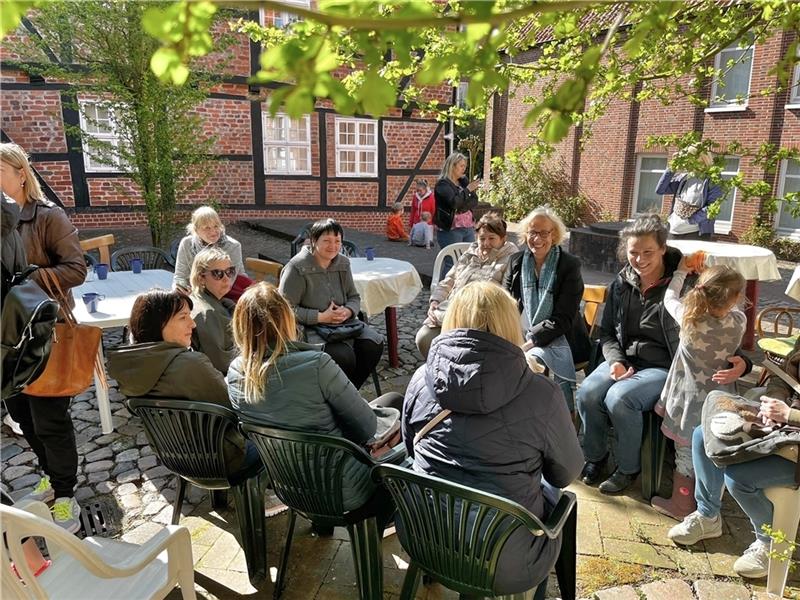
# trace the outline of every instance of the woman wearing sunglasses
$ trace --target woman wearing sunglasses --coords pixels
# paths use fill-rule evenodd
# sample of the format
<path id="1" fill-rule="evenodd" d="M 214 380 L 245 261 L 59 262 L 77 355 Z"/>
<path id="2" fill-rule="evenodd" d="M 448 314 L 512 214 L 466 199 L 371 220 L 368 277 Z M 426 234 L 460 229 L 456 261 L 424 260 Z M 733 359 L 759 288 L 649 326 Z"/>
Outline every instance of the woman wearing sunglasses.
<path id="1" fill-rule="evenodd" d="M 231 321 L 235 303 L 231 300 L 224 297 L 230 292 L 237 275 L 237 271 L 228 254 L 218 248 L 211 247 L 201 251 L 194 258 L 190 278 L 192 292 L 191 297 L 194 306 L 191 314 L 197 326 L 192 334 L 192 348 L 207 355 L 215 368 L 225 375 L 231 362 L 237 353 L 231 330 Z"/>

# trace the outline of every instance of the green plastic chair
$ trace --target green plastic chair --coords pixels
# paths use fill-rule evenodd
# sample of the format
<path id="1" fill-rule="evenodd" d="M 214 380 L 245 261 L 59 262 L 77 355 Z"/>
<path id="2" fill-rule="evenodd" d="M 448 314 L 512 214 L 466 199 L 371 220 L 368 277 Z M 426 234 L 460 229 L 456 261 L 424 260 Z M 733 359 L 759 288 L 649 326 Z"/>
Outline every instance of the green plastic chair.
<path id="1" fill-rule="evenodd" d="M 225 463 L 223 451 L 224 437 L 229 430 L 238 428 L 238 420 L 234 411 L 215 404 L 176 399 L 148 398 L 130 398 L 127 402 L 129 409 L 140 418 L 153 451 L 167 468 L 178 476 L 178 487 L 173 507 L 172 525 L 179 523 L 187 482 L 212 491 L 212 506 L 217 509 L 225 506 L 226 489 L 232 490 L 240 531 L 240 539 L 247 563 L 249 578 L 254 587 L 260 586 L 267 578 L 267 558 L 264 495 L 269 482 L 263 464 L 258 464 L 233 480 Z"/>
<path id="2" fill-rule="evenodd" d="M 577 500 L 573 493 L 565 491 L 545 523 L 519 504 L 501 497 L 394 465 L 380 465 L 373 469 L 373 477 L 387 488 L 395 502 L 402 527 L 397 527 L 401 544 L 411 559 L 400 596 L 400 600 L 413 600 L 422 572 L 459 593 L 461 598 L 484 597 L 515 599 L 529 598 L 535 590 L 516 594 L 496 596 L 494 584 L 498 561 L 505 543 L 514 532 L 523 527 L 536 537 L 544 535 L 552 539 L 562 536 L 562 546 L 555 567 L 563 600 L 574 600 L 576 595 L 576 548 Z M 536 588 L 534 599 L 545 598 L 547 579 Z"/>
<path id="3" fill-rule="evenodd" d="M 643 433 L 641 451 L 641 485 L 643 499 L 648 501 L 659 492 L 663 472 L 663 468 L 666 451 L 667 439 L 661 431 L 662 418 L 652 410 L 643 413 Z"/>
<path id="4" fill-rule="evenodd" d="M 349 459 L 353 459 L 371 468 L 378 463 L 362 448 L 342 437 L 285 430 L 266 427 L 240 416 L 242 429 L 257 447 L 272 481 L 272 488 L 279 499 L 291 509 L 287 536 L 273 594 L 274 599 L 279 598 L 283 590 L 296 517 L 298 513 L 319 527 L 344 526 L 348 529 L 360 600 L 381 600 L 383 596 L 382 530 L 395 511 L 390 497 L 377 491 L 367 503 L 355 510 L 345 511 L 343 493 L 343 470 Z M 405 449 L 401 446 L 382 457 L 382 461 L 402 461 L 405 457 Z"/>

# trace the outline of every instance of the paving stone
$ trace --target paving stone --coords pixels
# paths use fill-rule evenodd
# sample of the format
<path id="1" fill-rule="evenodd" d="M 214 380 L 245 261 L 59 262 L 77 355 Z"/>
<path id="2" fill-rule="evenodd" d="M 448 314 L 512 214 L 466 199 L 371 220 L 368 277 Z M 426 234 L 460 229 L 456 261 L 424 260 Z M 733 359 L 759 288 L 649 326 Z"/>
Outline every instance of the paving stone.
<path id="1" fill-rule="evenodd" d="M 87 422 L 80 420 L 75 419 L 77 420 L 73 420 L 73 428 L 74 428 L 76 432 L 80 432 L 90 427 L 91 424 Z"/>
<path id="2" fill-rule="evenodd" d="M 121 407 L 117 410 L 113 411 L 113 415 L 124 419 L 127 420 L 131 417 L 133 416 L 125 407 Z"/>
<path id="3" fill-rule="evenodd" d="M 82 413 L 88 410 L 91 410 L 92 405 L 88 402 L 84 401 L 78 401 L 81 396 L 76 396 L 75 399 L 70 407 L 70 410 L 73 414 Z M 94 401 L 94 394 L 90 394 L 89 396 L 83 399 L 83 400 L 91 398 Z M 82 397 L 87 395 L 82 393 Z"/>
<path id="4" fill-rule="evenodd" d="M 138 489 L 136 485 L 132 483 L 124 483 L 118 487 L 116 491 L 118 495 L 126 495 L 134 493 L 138 491 Z"/>
<path id="5" fill-rule="evenodd" d="M 158 458 L 154 455 L 150 455 L 152 456 L 147 456 L 139 459 L 137 464 L 139 468 L 144 471 L 150 469 L 154 467 L 158 464 Z"/>
<path id="6" fill-rule="evenodd" d="M 777 595 L 769 593 L 764 590 L 757 590 L 753 592 L 752 600 L 781 600 L 781 597 Z"/>
<path id="7" fill-rule="evenodd" d="M 148 444 L 149 443 L 145 432 L 143 431 L 142 431 L 137 434 L 136 435 L 135 442 L 137 446 L 143 446 Z"/>
<path id="8" fill-rule="evenodd" d="M 595 592 L 595 600 L 640 600 L 640 596 L 632 586 L 625 585 L 627 586 L 619 586 Z"/>
<path id="9" fill-rule="evenodd" d="M 12 466 L 16 466 L 20 465 L 34 461 L 36 457 L 35 453 L 28 451 L 17 454 L 7 461 L 8 465 Z"/>
<path id="10" fill-rule="evenodd" d="M 744 585 L 737 583 L 724 582 L 715 580 L 699 580 L 694 582 L 693 588 L 698 600 L 719 600 L 724 598 L 726 600 L 750 600 L 750 593 Z"/>
<path id="11" fill-rule="evenodd" d="M 144 477 L 147 479 L 154 480 L 154 479 L 172 475 L 172 472 L 164 466 L 160 465 L 150 469 L 144 472 Z"/>
<path id="12" fill-rule="evenodd" d="M 87 481 L 91 484 L 95 484 L 101 482 L 106 481 L 110 479 L 110 473 L 107 471 L 101 471 L 89 473 L 87 477 Z"/>
<path id="13" fill-rule="evenodd" d="M 712 577 L 714 572 L 706 553 L 701 551 L 692 551 L 673 546 L 669 546 L 658 549 L 661 554 L 666 556 L 676 564 L 680 572 L 685 575 L 692 578 L 701 577 Z"/>
<path id="14" fill-rule="evenodd" d="M 147 541 L 162 530 L 164 526 L 148 521 L 128 531 L 122 535 L 122 540 L 129 543 L 137 544 L 141 544 Z"/>
<path id="15" fill-rule="evenodd" d="M 9 443 L 8 445 L 4 446 L 0 449 L 0 459 L 6 461 L 18 455 L 23 452 L 23 449 L 18 445 L 14 443 Z"/>
<path id="16" fill-rule="evenodd" d="M 139 450 L 136 448 L 131 448 L 121 452 L 115 456 L 116 462 L 120 463 L 135 460 L 139 458 Z"/>
<path id="17" fill-rule="evenodd" d="M 116 479 L 117 483 L 121 484 L 139 480 L 142 476 L 140 471 L 136 469 L 132 469 L 132 470 L 119 474 Z"/>
<path id="18" fill-rule="evenodd" d="M 602 541 L 599 524 L 593 502 L 585 502 L 581 506 L 578 512 L 577 535 L 577 553 L 585 555 L 603 555 L 603 550 Z"/>
<path id="19" fill-rule="evenodd" d="M 155 515 L 152 519 L 155 523 L 159 523 L 165 525 L 171 524 L 172 521 L 173 511 L 171 506 L 165 506 L 159 513 Z M 181 512 L 183 514 L 187 507 L 184 506 Z"/>
<path id="20" fill-rule="evenodd" d="M 143 457 L 153 455 L 153 451 L 150 445 L 146 445 L 141 448 L 140 452 L 140 456 Z"/>
<path id="21" fill-rule="evenodd" d="M 79 504 L 88 504 L 87 501 L 94 497 L 94 492 L 90 488 L 86 487 L 81 487 L 76 490 L 74 496 L 76 500 Z"/>
<path id="22" fill-rule="evenodd" d="M 151 502 L 147 503 L 144 503 L 144 507 L 142 511 L 142 515 L 145 516 L 155 515 L 166 507 L 168 503 L 162 502 Z"/>
<path id="23" fill-rule="evenodd" d="M 91 441 L 89 441 L 77 447 L 77 451 L 79 455 L 85 456 L 97 449 L 97 445 Z"/>
<path id="24" fill-rule="evenodd" d="M 121 496 L 119 498 L 120 505 L 125 509 L 129 509 L 136 508 L 141 506 L 141 500 L 138 494 L 134 493 Z"/>
<path id="25" fill-rule="evenodd" d="M 99 494 L 110 494 L 117 486 L 117 484 L 111 481 L 103 481 L 95 486 L 95 491 Z"/>
<path id="26" fill-rule="evenodd" d="M 114 462 L 110 460 L 101 460 L 99 461 L 90 463 L 85 466 L 84 471 L 87 474 L 94 473 L 100 471 L 108 471 L 114 466 Z"/>
<path id="27" fill-rule="evenodd" d="M 603 538 L 613 538 L 632 541 L 638 541 L 638 538 L 623 506 L 616 506 L 612 504 L 607 504 L 595 503 L 595 508 L 599 523 L 600 530 Z"/>
<path id="28" fill-rule="evenodd" d="M 122 462 L 124 463 L 119 463 L 115 465 L 111 472 L 112 476 L 115 476 L 121 473 L 133 470 L 137 465 L 133 462 Z"/>
<path id="29" fill-rule="evenodd" d="M 676 569 L 675 563 L 667 556 L 658 552 L 653 546 L 643 543 L 604 537 L 603 542 L 606 557 L 612 560 L 619 560 L 644 565 L 670 569 Z"/>
<path id="30" fill-rule="evenodd" d="M 2 471 L 2 475 L 4 479 L 8 481 L 12 481 L 33 472 L 34 470 L 32 466 L 24 465 L 14 466 L 7 467 Z"/>
<path id="31" fill-rule="evenodd" d="M 126 436 L 135 436 L 141 432 L 141 424 L 137 422 L 137 423 L 128 422 L 128 423 L 118 428 L 119 433 Z"/>
<path id="32" fill-rule="evenodd" d="M 657 581 L 640 586 L 640 592 L 644 594 L 645 600 L 694 600 L 694 596 L 691 588 L 685 581 L 678 579 L 666 579 L 668 580 Z"/>
<path id="33" fill-rule="evenodd" d="M 119 433 L 113 432 L 109 434 L 102 435 L 93 441 L 98 445 L 106 445 L 114 441 L 119 438 Z"/>
<path id="34" fill-rule="evenodd" d="M 91 462 L 103 460 L 112 458 L 113 454 L 112 449 L 108 447 L 102 447 L 87 454 L 86 453 L 86 458 L 87 462 Z"/>
<path id="35" fill-rule="evenodd" d="M 89 423 L 100 423 L 100 414 L 98 410 L 86 410 L 77 415 L 77 419 L 84 422 Z"/>
<path id="36" fill-rule="evenodd" d="M 124 436 L 112 442 L 110 446 L 111 450 L 115 453 L 121 453 L 135 447 L 135 439 L 131 436 Z"/>
<path id="37" fill-rule="evenodd" d="M 9 482 L 9 484 L 13 490 L 18 490 L 23 488 L 35 486 L 40 481 L 40 475 L 37 473 L 30 473 Z"/>

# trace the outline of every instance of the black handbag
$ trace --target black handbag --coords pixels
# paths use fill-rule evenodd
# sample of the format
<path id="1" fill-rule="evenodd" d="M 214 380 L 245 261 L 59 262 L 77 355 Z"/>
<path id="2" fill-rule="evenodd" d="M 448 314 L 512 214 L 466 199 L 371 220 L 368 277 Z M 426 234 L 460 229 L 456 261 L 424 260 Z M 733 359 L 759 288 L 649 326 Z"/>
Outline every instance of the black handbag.
<path id="1" fill-rule="evenodd" d="M 318 335 L 327 343 L 333 343 L 355 338 L 361 334 L 365 326 L 363 322 L 357 319 L 337 325 L 329 324 L 318 324 L 312 326 Z"/>

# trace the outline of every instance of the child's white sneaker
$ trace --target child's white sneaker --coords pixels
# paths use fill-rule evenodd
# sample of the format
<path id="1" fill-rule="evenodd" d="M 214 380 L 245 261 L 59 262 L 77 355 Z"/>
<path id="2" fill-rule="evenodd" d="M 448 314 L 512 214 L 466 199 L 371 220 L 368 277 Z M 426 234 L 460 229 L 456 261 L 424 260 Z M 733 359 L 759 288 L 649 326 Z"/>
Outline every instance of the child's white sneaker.
<path id="1" fill-rule="evenodd" d="M 719 515 L 714 518 L 705 517 L 697 511 L 690 514 L 681 522 L 671 528 L 667 534 L 669 539 L 678 544 L 687 546 L 695 544 L 701 540 L 719 537 L 722 535 L 722 523 Z"/>
<path id="2" fill-rule="evenodd" d="M 757 539 L 745 551 L 741 557 L 736 560 L 733 566 L 734 571 L 741 577 L 756 579 L 766 577 L 768 572 L 769 560 L 769 553 L 770 545 Z"/>
<path id="3" fill-rule="evenodd" d="M 80 524 L 79 520 L 81 509 L 74 497 L 62 497 L 56 499 L 52 508 L 53 518 L 55 523 L 66 530 L 71 533 L 77 533 L 80 528 Z"/>

